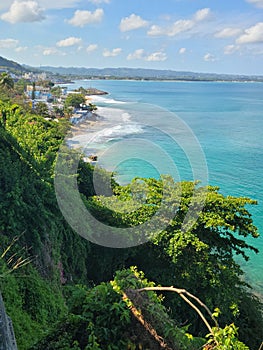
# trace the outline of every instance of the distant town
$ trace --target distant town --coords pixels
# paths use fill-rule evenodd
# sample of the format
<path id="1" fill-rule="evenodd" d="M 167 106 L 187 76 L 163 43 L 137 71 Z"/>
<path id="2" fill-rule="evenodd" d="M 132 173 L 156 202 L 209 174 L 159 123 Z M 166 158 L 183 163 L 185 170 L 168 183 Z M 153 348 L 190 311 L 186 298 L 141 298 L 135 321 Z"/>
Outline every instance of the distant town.
<path id="1" fill-rule="evenodd" d="M 77 124 L 87 118 L 94 119 L 96 116 L 94 112 L 98 108 L 92 102 L 91 95 L 104 95 L 108 93 L 91 87 L 87 89 L 80 87 L 72 91 L 68 91 L 67 86 L 64 85 L 68 80 L 50 73 L 35 70 L 31 71 L 20 66 L 14 62 L 6 60 L 0 57 L 0 97 L 3 101 L 11 99 L 12 102 L 23 106 L 26 110 L 28 109 L 35 114 L 42 116 L 46 119 L 51 119 L 56 120 L 60 118 L 66 118 L 73 124 Z"/>

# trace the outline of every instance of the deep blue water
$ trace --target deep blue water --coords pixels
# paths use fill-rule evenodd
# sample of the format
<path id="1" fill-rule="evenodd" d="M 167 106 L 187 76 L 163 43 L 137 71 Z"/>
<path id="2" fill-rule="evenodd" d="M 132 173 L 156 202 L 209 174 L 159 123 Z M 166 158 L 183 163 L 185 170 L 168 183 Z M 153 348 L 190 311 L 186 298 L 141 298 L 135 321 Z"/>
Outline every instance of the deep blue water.
<path id="1" fill-rule="evenodd" d="M 159 156 L 158 149 L 168 155 L 176 165 L 177 169 L 173 174 L 178 180 L 187 180 L 195 178 L 199 174 L 197 169 L 196 174 L 191 173 L 193 158 L 189 159 L 180 145 L 173 142 L 173 138 L 187 137 L 189 129 L 196 138 L 204 153 L 208 171 L 208 183 L 219 186 L 222 194 L 249 197 L 258 201 L 258 205 L 250 208 L 255 224 L 262 236 L 256 240 L 248 239 L 261 251 L 257 255 L 253 253 L 248 262 L 242 262 L 242 266 L 246 273 L 246 278 L 263 296 L 263 194 L 261 182 L 263 173 L 263 83 L 211 82 L 172 82 L 91 80 L 93 81 L 78 81 L 68 87 L 72 89 L 80 86 L 87 87 L 91 86 L 111 93 L 95 101 L 97 105 L 106 108 L 107 116 L 109 123 L 107 130 L 98 143 L 93 145 L 94 149 L 99 148 L 105 149 L 109 146 L 116 145 L 112 150 L 106 154 L 108 161 L 104 165 L 109 168 L 111 164 L 119 164 L 113 169 L 119 173 L 119 181 L 125 183 L 134 176 L 158 177 L 160 172 L 156 170 L 153 158 Z M 128 140 L 139 140 L 138 157 L 131 157 L 129 152 L 120 141 L 125 139 L 129 144 Z M 151 116 L 155 119 L 154 127 L 145 127 L 145 120 L 150 120 Z M 163 164 L 163 172 L 175 171 L 169 164 Z M 177 117 L 186 124 L 186 129 L 182 125 L 175 122 Z M 149 141 L 149 149 L 147 144 L 140 144 L 142 138 Z M 124 156 L 122 161 L 116 156 L 116 151 Z M 171 139 L 169 129 L 172 124 L 173 128 Z M 153 144 L 157 146 L 156 150 L 150 149 Z M 164 128 L 169 134 L 161 132 Z"/>

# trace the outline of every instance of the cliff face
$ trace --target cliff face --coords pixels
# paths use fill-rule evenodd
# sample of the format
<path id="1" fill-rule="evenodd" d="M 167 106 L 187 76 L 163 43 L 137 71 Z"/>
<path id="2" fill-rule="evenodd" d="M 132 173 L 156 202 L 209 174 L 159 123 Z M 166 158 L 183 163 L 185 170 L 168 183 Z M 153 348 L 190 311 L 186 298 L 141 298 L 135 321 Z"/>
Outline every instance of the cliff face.
<path id="1" fill-rule="evenodd" d="M 7 316 L 1 293 L 0 294 L 0 350 L 17 350 L 16 340 L 15 337 L 13 328 L 12 321 L 8 315 Z"/>

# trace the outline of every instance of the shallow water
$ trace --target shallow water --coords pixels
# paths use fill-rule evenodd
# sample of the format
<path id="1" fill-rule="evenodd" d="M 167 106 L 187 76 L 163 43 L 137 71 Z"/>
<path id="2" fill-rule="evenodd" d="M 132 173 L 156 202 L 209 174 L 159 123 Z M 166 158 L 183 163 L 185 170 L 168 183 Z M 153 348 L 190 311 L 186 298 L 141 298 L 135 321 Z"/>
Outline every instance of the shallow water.
<path id="1" fill-rule="evenodd" d="M 258 205 L 250 209 L 261 236 L 258 240 L 249 239 L 260 251 L 259 255 L 251 254 L 251 259 L 247 262 L 241 262 L 247 279 L 259 293 L 263 294 L 263 192 L 261 186 L 261 180 L 263 172 L 263 83 L 211 82 L 162 82 L 140 81 L 91 81 L 78 81 L 68 86 L 70 90 L 81 86 L 92 87 L 108 91 L 110 95 L 95 97 L 94 101 L 99 107 L 98 113 L 104 116 L 104 124 L 92 132 L 92 138 L 89 130 L 76 141 L 86 148 L 86 153 L 97 152 L 103 166 L 118 173 L 117 178 L 119 182 L 125 183 L 135 176 L 150 177 L 159 177 L 160 173 L 172 173 L 177 180 L 201 179 L 204 184 L 208 182 L 213 185 L 218 185 L 222 193 L 229 195 L 249 197 L 258 201 Z M 202 153 L 203 152 L 206 164 L 202 163 Z"/>

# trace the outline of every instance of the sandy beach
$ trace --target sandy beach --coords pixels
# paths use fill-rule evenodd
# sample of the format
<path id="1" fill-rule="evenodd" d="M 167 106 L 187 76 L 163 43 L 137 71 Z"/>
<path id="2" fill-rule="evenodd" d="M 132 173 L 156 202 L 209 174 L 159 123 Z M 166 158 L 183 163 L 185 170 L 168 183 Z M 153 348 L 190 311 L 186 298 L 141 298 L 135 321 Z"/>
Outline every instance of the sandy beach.
<path id="1" fill-rule="evenodd" d="M 102 125 L 106 122 L 103 121 L 104 118 L 98 114 L 97 113 L 93 113 L 92 117 L 89 117 L 84 120 L 83 120 L 77 124 L 72 124 L 70 130 L 72 135 L 71 137 L 73 138 L 77 136 L 83 135 L 90 131 L 93 132 L 95 131 L 96 127 L 98 124 Z"/>

